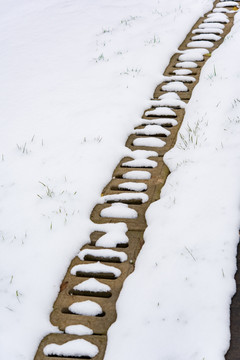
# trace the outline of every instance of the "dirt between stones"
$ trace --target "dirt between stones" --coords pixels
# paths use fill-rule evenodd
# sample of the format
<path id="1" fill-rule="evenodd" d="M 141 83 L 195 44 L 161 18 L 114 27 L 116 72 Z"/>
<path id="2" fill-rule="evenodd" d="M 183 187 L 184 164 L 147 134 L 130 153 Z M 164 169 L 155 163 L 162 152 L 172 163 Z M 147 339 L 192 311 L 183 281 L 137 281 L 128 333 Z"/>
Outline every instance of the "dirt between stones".
<path id="1" fill-rule="evenodd" d="M 54 359 L 70 359 L 68 358 L 102 360 L 107 346 L 107 332 L 111 324 L 117 320 L 116 302 L 124 282 L 128 275 L 134 271 L 134 264 L 144 242 L 143 234 L 146 227 L 145 212 L 151 203 L 159 199 L 161 190 L 167 178 L 169 171 L 163 161 L 163 155 L 173 147 L 184 117 L 184 109 L 180 108 L 174 104 L 174 98 L 163 98 L 169 102 L 169 106 L 153 103 L 152 107 L 144 111 L 142 122 L 127 139 L 126 146 L 132 151 L 138 150 L 138 157 L 135 152 L 120 160 L 113 173 L 112 178 L 102 191 L 102 195 L 134 194 L 140 193 L 148 195 L 148 200 L 144 202 L 135 198 L 115 198 L 104 203 L 96 204 L 90 217 L 94 224 L 111 224 L 122 223 L 126 224 L 128 242 L 117 242 L 114 247 L 108 247 L 98 246 L 98 240 L 106 233 L 98 229 L 90 235 L 90 243 L 84 246 L 81 250 L 85 250 L 83 260 L 76 256 L 72 261 L 62 282 L 58 296 L 53 306 L 53 310 L 50 317 L 51 323 L 59 328 L 63 333 L 55 333 L 47 335 L 41 342 L 36 353 L 34 360 L 46 360 L 50 357 Z M 209 53 L 200 56 L 200 60 L 195 61 L 191 59 L 178 60 L 184 50 L 193 50 L 188 45 L 193 39 L 195 28 L 199 34 L 202 28 L 201 24 L 205 24 L 209 14 L 214 14 L 212 10 L 199 19 L 193 27 L 179 48 L 179 52 L 173 55 L 163 75 L 169 77 L 155 88 L 152 100 L 159 100 L 159 96 L 166 95 L 170 90 L 166 90 L 165 85 L 172 87 L 181 100 L 187 104 L 194 88 L 198 83 L 201 69 L 213 51 L 218 48 L 232 27 L 235 11 L 226 14 L 228 21 L 217 21 L 217 24 L 214 19 L 203 33 L 211 33 L 211 26 L 215 23 L 218 27 L 224 25 L 223 31 L 219 39 L 212 42 L 208 48 Z M 71 304 L 83 302 L 87 300 L 94 302 L 102 308 L 102 313 L 95 316 L 76 314 L 70 310 Z M 65 350 L 61 351 L 61 346 L 68 343 L 80 339 L 87 341 L 89 346 L 95 345 L 98 350 L 97 355 L 88 354 L 80 349 L 78 355 Z M 101 214 L 104 209 L 110 208 L 114 202 L 134 210 L 137 217 L 117 217 L 111 215 L 103 217 Z M 142 191 L 122 189 L 118 187 L 127 182 L 137 184 L 141 183 L 145 186 Z M 80 335 L 69 333 L 68 326 L 72 329 L 78 325 L 82 325 L 88 328 L 84 335 Z M 157 132 L 145 130 L 145 126 L 155 126 L 161 124 Z M 176 74 L 176 70 L 186 69 L 190 73 L 186 75 Z M 60 345 L 57 351 L 53 349 L 45 348 L 50 344 Z M 230 351 L 227 356 L 227 360 L 237 360 Z M 137 140 L 145 146 L 137 146 L 133 144 L 138 138 L 146 140 Z M 91 287 L 85 280 L 95 281 L 96 287 Z M 196 41 L 195 49 L 202 49 L 202 44 Z M 161 145 L 161 141 L 165 142 L 164 146 L 155 146 L 157 141 Z M 126 260 L 120 260 L 123 252 Z M 147 155 L 142 150 L 152 151 Z M 214 9 L 219 1 L 214 1 Z M 170 132 L 166 137 L 166 129 Z M 108 250 L 105 256 L 103 250 Z M 225 8 L 233 11 L 232 7 Z M 140 134 L 135 130 L 141 130 Z"/>

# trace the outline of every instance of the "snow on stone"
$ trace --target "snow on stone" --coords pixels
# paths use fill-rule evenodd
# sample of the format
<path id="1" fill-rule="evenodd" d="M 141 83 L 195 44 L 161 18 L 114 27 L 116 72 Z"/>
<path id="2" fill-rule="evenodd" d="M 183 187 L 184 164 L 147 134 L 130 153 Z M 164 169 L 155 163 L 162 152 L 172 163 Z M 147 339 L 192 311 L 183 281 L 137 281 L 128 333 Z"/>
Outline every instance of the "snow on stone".
<path id="1" fill-rule="evenodd" d="M 89 300 L 85 300 L 87 301 L 77 302 L 76 302 L 69 306 L 68 308 L 70 312 L 78 315 L 89 316 L 96 316 L 103 313 L 101 306 L 97 303 L 93 301 Z"/>
<path id="2" fill-rule="evenodd" d="M 84 260 L 84 258 L 86 255 L 90 255 L 94 257 L 100 257 L 104 259 L 118 258 L 120 262 L 123 262 L 127 260 L 127 256 L 125 252 L 112 250 L 110 249 L 84 249 L 79 253 L 78 258 L 79 256 L 80 260 Z"/>
<path id="3" fill-rule="evenodd" d="M 118 194 L 112 194 L 103 196 L 99 199 L 98 203 L 101 204 L 109 202 L 117 202 L 135 200 L 139 200 L 143 203 L 147 202 L 148 200 L 149 199 L 147 194 L 137 193 L 123 193 L 125 192 Z"/>
<path id="4" fill-rule="evenodd" d="M 72 275 L 76 275 L 77 272 L 90 273 L 96 273 L 94 274 L 101 273 L 112 273 L 117 277 L 119 277 L 121 273 L 121 272 L 118 268 L 111 266 L 103 264 L 99 261 L 98 262 L 86 264 L 82 264 L 76 265 L 71 269 L 71 273 Z M 115 204 L 113 205 L 117 205 L 119 204 Z"/>
<path id="5" fill-rule="evenodd" d="M 188 91 L 188 89 L 186 85 L 182 82 L 178 81 L 172 81 L 174 82 L 170 82 L 167 84 L 162 86 L 162 90 L 165 91 L 171 91 L 184 92 Z M 182 54 L 181 56 L 183 56 Z"/>
<path id="6" fill-rule="evenodd" d="M 52 356 L 73 357 L 88 357 L 92 358 L 98 354 L 98 347 L 90 342 L 83 339 L 79 339 L 75 340 L 72 340 L 60 345 L 53 343 L 46 346 L 45 346 L 43 351 L 45 356 Z"/>
<path id="7" fill-rule="evenodd" d="M 146 125 L 144 128 L 140 129 L 136 129 L 134 132 L 135 134 L 140 135 L 157 135 L 161 136 L 162 135 L 168 136 L 172 133 L 171 132 L 160 125 Z M 154 114 L 156 109 L 157 110 L 159 108 L 155 109 L 152 111 Z"/>
<path id="8" fill-rule="evenodd" d="M 177 63 L 176 62 L 176 67 L 185 68 L 195 68 L 199 66 L 194 62 L 192 61 L 182 61 Z"/>
<path id="9" fill-rule="evenodd" d="M 70 325 L 65 328 L 64 332 L 67 334 L 77 335 L 81 336 L 86 335 L 92 335 L 94 331 L 86 326 L 82 325 L 78 324 L 80 325 Z"/>
<path id="10" fill-rule="evenodd" d="M 176 116 L 175 112 L 169 108 L 167 107 L 160 107 L 162 108 L 151 110 L 149 110 L 145 112 L 145 116 L 152 116 L 150 115 L 159 116 Z"/>
<path id="11" fill-rule="evenodd" d="M 206 40 L 217 41 L 221 39 L 221 37 L 215 34 L 208 34 L 210 33 L 206 34 L 196 35 L 191 38 L 193 40 Z"/>
<path id="12" fill-rule="evenodd" d="M 217 8 L 213 9 L 213 12 L 216 13 L 233 13 L 234 11 L 233 9 L 233 11 L 223 7 L 219 8 Z"/>
<path id="13" fill-rule="evenodd" d="M 203 23 L 198 26 L 200 30 L 201 29 L 205 29 L 214 28 L 224 29 L 225 26 L 221 23 L 213 22 L 209 21 L 204 23 Z"/>
<path id="14" fill-rule="evenodd" d="M 192 41 L 187 44 L 187 47 L 192 48 L 210 48 L 214 46 L 214 45 L 211 41 L 207 41 L 203 40 L 204 41 L 199 40 L 201 41 Z"/>
<path id="15" fill-rule="evenodd" d="M 154 151 L 148 150 L 134 150 L 129 152 L 129 156 L 135 159 L 148 159 L 146 158 L 150 157 L 158 156 L 158 153 Z"/>
<path id="16" fill-rule="evenodd" d="M 110 233 L 114 233 L 119 235 L 120 237 L 124 235 L 128 230 L 126 223 L 122 222 L 123 223 L 120 222 L 116 223 L 107 223 L 99 224 L 93 223 L 93 226 L 92 231 L 96 231 Z"/>
<path id="17" fill-rule="evenodd" d="M 187 75 L 192 74 L 192 70 L 188 69 L 180 69 L 178 70 L 174 70 L 173 73 L 175 73 L 177 75 Z"/>
<path id="18" fill-rule="evenodd" d="M 239 4 L 238 2 L 234 1 L 223 1 L 225 2 L 220 2 L 216 4 L 216 7 L 221 7 L 219 8 L 224 7 L 231 7 L 238 6 Z"/>
<path id="19" fill-rule="evenodd" d="M 153 119 L 144 119 L 142 120 L 140 125 L 144 125 L 151 124 L 155 125 L 170 126 L 174 126 L 178 124 L 177 120 L 172 118 L 158 118 Z"/>
<path id="20" fill-rule="evenodd" d="M 86 335 L 91 335 L 93 334 L 93 330 L 86 326 L 82 325 L 78 324 L 80 325 L 70 325 L 65 328 L 64 332 L 67 334 L 83 336 Z"/>
<path id="21" fill-rule="evenodd" d="M 153 160 L 147 159 L 134 159 L 136 160 L 132 160 L 122 163 L 123 168 L 124 167 L 135 168 L 153 168 L 157 167 L 157 162 Z"/>
<path id="22" fill-rule="evenodd" d="M 84 281 L 75 286 L 74 285 L 74 290 L 79 291 L 83 291 L 96 292 L 107 292 L 111 291 L 111 290 L 110 286 L 99 281 L 94 278 L 90 278 L 90 279 Z"/>
<path id="23" fill-rule="evenodd" d="M 117 232 L 109 232 L 103 235 L 96 241 L 95 246 L 103 247 L 108 248 L 113 247 L 117 247 L 117 245 L 121 245 L 128 244 L 129 240 L 126 234 L 120 234 Z"/>
<path id="24" fill-rule="evenodd" d="M 169 76 L 164 78 L 166 82 L 167 81 L 176 81 L 187 82 L 191 83 L 196 81 L 196 80 L 193 76 L 177 75 L 172 75 L 174 76 Z"/>
<path id="25" fill-rule="evenodd" d="M 140 171 L 131 171 L 127 172 L 121 176 L 125 179 L 138 180 L 147 180 L 151 178 L 151 173 L 148 171 L 144 171 L 138 170 Z"/>
<path id="26" fill-rule="evenodd" d="M 160 95 L 158 99 L 163 100 L 181 100 L 180 96 L 175 92 L 167 92 L 167 93 Z M 175 70 L 178 71 L 192 71 L 190 70 Z"/>
<path id="27" fill-rule="evenodd" d="M 147 190 L 147 185 L 145 183 L 137 182 L 126 182 L 119 184 L 118 187 L 120 190 L 139 191 L 143 191 Z"/>
<path id="28" fill-rule="evenodd" d="M 184 108 L 186 107 L 186 103 L 184 101 L 177 99 L 169 98 L 165 98 L 167 99 L 157 100 L 153 100 L 151 101 L 151 105 L 154 107 L 169 106 L 167 107 L 178 108 Z"/>
<path id="29" fill-rule="evenodd" d="M 145 137 L 141 138 L 138 138 L 134 139 L 133 144 L 134 146 L 138 146 L 155 147 L 164 147 L 166 143 L 166 142 L 158 138 L 154 137 Z"/>
<path id="30" fill-rule="evenodd" d="M 194 34 L 222 34 L 223 32 L 223 30 L 219 28 L 208 27 L 206 28 L 196 29 L 191 32 Z"/>
<path id="31" fill-rule="evenodd" d="M 127 204 L 119 203 L 115 203 L 108 207 L 103 209 L 100 214 L 101 217 L 118 218 L 134 219 L 138 217 L 138 215 L 137 211 L 129 207 L 128 206 Z M 136 161 L 138 160 L 133 160 Z"/>
<path id="32" fill-rule="evenodd" d="M 213 13 L 208 15 L 207 19 L 204 20 L 204 23 L 213 23 L 217 22 L 222 23 L 229 23 L 229 21 L 228 17 L 224 14 L 220 13 L 221 14 L 215 13 Z"/>

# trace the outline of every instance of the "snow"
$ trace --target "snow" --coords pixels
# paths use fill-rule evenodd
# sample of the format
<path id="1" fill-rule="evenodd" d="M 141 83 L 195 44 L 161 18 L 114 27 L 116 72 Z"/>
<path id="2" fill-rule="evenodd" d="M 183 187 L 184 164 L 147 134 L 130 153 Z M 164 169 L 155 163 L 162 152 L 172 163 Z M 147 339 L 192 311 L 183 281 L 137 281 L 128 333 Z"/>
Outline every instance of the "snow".
<path id="1" fill-rule="evenodd" d="M 210 28 L 206 27 L 208 28 L 195 29 L 191 32 L 194 34 L 205 34 L 203 33 L 210 34 L 214 34 L 212 33 L 218 34 L 222 34 L 223 32 L 223 30 L 218 28 L 208 27 Z"/>
<path id="2" fill-rule="evenodd" d="M 217 41 L 221 39 L 221 37 L 212 33 L 212 34 L 207 33 L 207 34 L 196 35 L 191 38 L 191 40 L 208 40 Z"/>
<path id="3" fill-rule="evenodd" d="M 125 179 L 140 180 L 147 180 L 151 178 L 151 173 L 148 171 L 144 171 L 138 170 L 140 171 L 131 171 L 127 172 L 121 176 Z"/>
<path id="4" fill-rule="evenodd" d="M 101 273 L 112 273 L 116 276 L 114 277 L 119 277 L 121 273 L 121 272 L 118 268 L 111 266 L 103 264 L 102 263 L 98 261 L 99 262 L 94 263 L 75 265 L 71 270 L 71 274 L 76 276 L 77 272 L 88 273 L 92 273 L 96 274 Z M 115 204 L 113 205 L 117 205 L 119 204 Z"/>
<path id="5" fill-rule="evenodd" d="M 136 168 L 155 168 L 157 166 L 157 162 L 153 160 L 145 159 L 144 158 L 142 159 L 131 160 L 123 163 L 122 164 L 123 167 Z"/>
<path id="6" fill-rule="evenodd" d="M 102 216 L 100 217 L 119 218 L 134 219 L 138 217 L 138 215 L 137 211 L 131 208 L 129 208 L 127 204 L 119 203 L 115 203 L 108 207 L 103 209 L 100 214 Z"/>
<path id="7" fill-rule="evenodd" d="M 137 182 L 126 182 L 119 184 L 118 187 L 120 190 L 139 191 L 143 191 L 147 190 L 147 185 L 145 183 Z"/>
<path id="8" fill-rule="evenodd" d="M 225 2 L 220 2 L 216 4 L 216 7 L 221 7 L 219 8 L 224 7 L 231 7 L 238 6 L 238 2 L 232 1 L 223 1 Z"/>
<path id="9" fill-rule="evenodd" d="M 78 256 L 79 256 L 80 260 L 84 260 L 84 258 L 86 255 L 90 255 L 96 257 L 100 257 L 104 259 L 118 258 L 120 262 L 123 262 L 127 260 L 127 256 L 126 253 L 120 251 L 116 251 L 109 249 L 85 249 L 81 251 L 80 252 Z"/>
<path id="10" fill-rule="evenodd" d="M 75 357 L 87 357 L 85 356 L 92 358 L 97 355 L 99 351 L 97 346 L 83 339 L 79 339 L 75 340 L 69 341 L 61 345 L 60 345 L 53 343 L 46 346 L 45 345 L 44 351 L 44 355 L 47 356 L 61 356 L 66 357 L 70 356 Z"/>
<path id="11" fill-rule="evenodd" d="M 65 333 L 70 334 L 82 336 L 83 335 L 91 335 L 93 334 L 93 330 L 83 325 L 70 325 L 65 328 Z"/>
<path id="12" fill-rule="evenodd" d="M 85 301 L 80 302 L 76 302 L 69 306 L 69 311 L 74 314 L 88 316 L 96 316 L 103 313 L 101 306 L 95 302 L 88 300 Z"/>
<path id="13" fill-rule="evenodd" d="M 219 14 L 216 13 L 208 15 L 208 18 L 204 20 L 204 23 L 216 23 L 214 22 L 221 23 L 228 23 L 229 21 L 228 17 L 224 14 Z"/>
<path id="14" fill-rule="evenodd" d="M 129 156 L 130 156 L 135 159 L 147 159 L 149 157 L 158 156 L 157 152 L 149 150 L 134 150 L 136 151 L 131 151 L 129 152 Z"/>
<path id="15" fill-rule="evenodd" d="M 117 245 L 121 245 L 128 244 L 129 239 L 128 239 L 127 235 L 123 234 L 119 234 L 118 232 L 110 232 L 103 235 L 97 240 L 95 245 L 101 247 L 116 247 Z"/>
<path id="16" fill-rule="evenodd" d="M 159 119 L 154 119 L 148 120 L 150 119 L 145 119 L 141 121 L 141 125 L 151 124 L 158 125 L 169 126 L 173 126 L 177 125 L 177 121 L 175 119 L 171 118 L 157 118 Z M 156 101 L 158 101 L 157 99 Z"/>
<path id="17" fill-rule="evenodd" d="M 133 200 L 138 201 L 140 200 L 143 203 L 147 202 L 149 199 L 147 194 L 135 193 L 126 193 L 122 192 L 124 193 L 107 195 L 101 197 L 98 202 L 99 203 L 101 204 L 109 202 L 114 202 L 129 201 Z"/>
<path id="18" fill-rule="evenodd" d="M 167 107 L 162 107 L 162 108 L 151 110 L 146 111 L 145 115 L 148 116 L 176 116 L 175 112 L 169 108 Z"/>
<path id="19" fill-rule="evenodd" d="M 195 82 L 196 80 L 193 76 L 177 75 L 173 76 L 165 77 L 165 80 L 168 81 L 175 81 L 188 82 L 192 83 L 190 82 Z"/>
<path id="20" fill-rule="evenodd" d="M 134 133 L 138 135 L 145 135 L 147 136 L 151 135 L 168 136 L 172 133 L 171 132 L 160 125 L 146 125 L 144 128 L 135 130 Z M 151 115 L 158 115 L 158 112 L 159 108 L 157 108 L 148 113 Z"/>
<path id="21" fill-rule="evenodd" d="M 192 71 L 188 69 L 182 69 L 178 70 L 174 70 L 173 72 L 177 75 L 187 75 L 192 73 Z"/>
<path id="22" fill-rule="evenodd" d="M 161 106 L 166 106 L 174 108 L 185 108 L 186 105 L 184 101 L 178 99 L 170 98 L 166 98 L 164 99 L 156 100 L 152 100 L 151 103 L 152 106 L 160 107 Z"/>
<path id="23" fill-rule="evenodd" d="M 170 82 L 167 84 L 162 86 L 162 90 L 165 91 L 172 91 L 170 92 L 174 91 L 183 92 L 189 91 L 188 90 L 187 86 L 182 82 L 180 81 L 174 81 L 176 82 Z M 183 56 L 182 54 L 180 57 Z"/>
<path id="24" fill-rule="evenodd" d="M 162 140 L 155 137 L 150 137 L 151 136 L 147 137 L 139 138 L 134 139 L 133 144 L 135 146 L 140 146 L 157 147 L 162 147 L 167 143 Z"/>
<path id="25" fill-rule="evenodd" d="M 210 41 L 203 41 L 205 40 L 201 41 L 202 40 L 198 41 L 192 41 L 187 44 L 188 47 L 193 48 L 197 47 L 198 49 L 198 47 L 201 48 L 210 48 L 214 46 L 214 44 Z"/>
<path id="26" fill-rule="evenodd" d="M 176 67 L 189 68 L 195 68 L 199 66 L 194 62 L 192 61 L 184 61 L 176 63 Z"/>
<path id="27" fill-rule="evenodd" d="M 107 285 L 93 278 L 86 280 L 75 286 L 74 285 L 74 290 L 79 291 L 83 291 L 96 292 L 107 292 L 111 291 L 111 288 Z"/>
<path id="28" fill-rule="evenodd" d="M 214 23 L 209 19 L 205 19 L 209 21 L 205 21 L 205 23 L 200 24 L 199 27 L 201 29 L 211 28 L 215 28 L 224 29 L 225 26 L 223 24 L 215 22 Z"/>

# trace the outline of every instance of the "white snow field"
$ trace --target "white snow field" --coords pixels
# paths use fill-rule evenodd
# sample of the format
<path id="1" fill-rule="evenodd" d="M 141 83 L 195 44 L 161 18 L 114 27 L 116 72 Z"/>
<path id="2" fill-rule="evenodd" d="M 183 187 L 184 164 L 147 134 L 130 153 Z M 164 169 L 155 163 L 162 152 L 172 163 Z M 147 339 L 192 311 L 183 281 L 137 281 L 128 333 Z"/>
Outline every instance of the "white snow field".
<path id="1" fill-rule="evenodd" d="M 61 282 L 71 259 L 78 253 L 93 228 L 88 216 L 121 157 L 130 155 L 124 147 L 126 138 L 140 120 L 146 101 L 151 98 L 154 88 L 163 78 L 162 74 L 170 58 L 197 19 L 212 7 L 213 0 L 132 0 L 100 1 L 56 0 L 0 0 L 0 43 L 1 49 L 0 100 L 0 336 L 0 359 L 17 360 L 32 360 L 41 338 L 50 332 L 59 331 L 49 323 L 49 316 Z M 215 51 L 202 71 L 201 78 L 186 109 L 186 116 L 175 148 L 164 157 L 171 171 L 160 200 L 151 205 L 147 213 L 148 228 L 145 234 L 145 244 L 136 263 L 136 270 L 126 281 L 117 305 L 118 320 L 110 329 L 106 359 L 171 360 L 222 360 L 229 344 L 229 305 L 235 289 L 234 275 L 236 268 L 235 260 L 240 220 L 240 80 L 239 54 L 240 30 L 240 17 L 237 13 L 233 29 L 219 49 Z M 143 158 L 133 157 L 127 178 L 146 178 L 149 172 L 137 171 L 132 166 L 137 162 L 148 162 L 147 155 Z M 188 54 L 181 55 L 182 59 L 191 63 L 203 53 L 190 48 Z M 115 244 L 117 231 L 112 229 L 113 236 L 103 236 L 99 241 L 106 245 Z M 76 353 L 77 343 L 59 349 L 59 354 Z M 96 354 L 97 350 L 86 343 L 86 354 Z M 84 285 L 98 290 L 99 283 L 88 283 Z M 124 243 L 126 229 L 120 229 Z M 80 334 L 85 331 L 80 325 L 77 330 Z"/>

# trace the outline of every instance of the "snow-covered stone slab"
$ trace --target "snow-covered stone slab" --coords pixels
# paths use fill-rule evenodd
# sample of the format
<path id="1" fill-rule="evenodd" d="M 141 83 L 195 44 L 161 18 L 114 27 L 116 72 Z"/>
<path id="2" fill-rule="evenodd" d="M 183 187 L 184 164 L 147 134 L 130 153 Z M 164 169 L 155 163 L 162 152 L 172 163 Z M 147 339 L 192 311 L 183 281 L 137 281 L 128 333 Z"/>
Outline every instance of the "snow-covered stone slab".
<path id="1" fill-rule="evenodd" d="M 223 24 L 215 22 L 214 23 L 208 22 L 210 23 L 203 23 L 199 25 L 199 29 L 214 28 L 224 29 L 225 26 Z"/>
<path id="2" fill-rule="evenodd" d="M 221 39 L 221 37 L 215 34 L 211 34 L 207 33 L 207 34 L 196 35 L 191 38 L 191 40 L 204 40 L 217 41 Z"/>
<path id="3" fill-rule="evenodd" d="M 112 273 L 116 276 L 114 277 L 118 277 L 121 275 L 121 271 L 118 268 L 111 266 L 103 264 L 101 262 L 97 262 L 95 263 L 83 264 L 75 265 L 71 270 L 71 274 L 76 276 L 77 272 L 86 273 L 91 273 L 95 274 L 100 273 Z M 113 204 L 116 205 L 120 205 L 118 204 Z"/>
<path id="4" fill-rule="evenodd" d="M 191 83 L 196 81 L 196 80 L 193 76 L 181 75 L 174 75 L 172 76 L 164 77 L 164 80 L 167 81 L 178 81 Z"/>
<path id="5" fill-rule="evenodd" d="M 223 1 L 218 3 L 217 2 L 216 7 L 221 7 L 219 8 L 224 7 L 231 7 L 238 6 L 238 2 L 234 1 Z"/>
<path id="6" fill-rule="evenodd" d="M 135 134 L 140 135 L 147 135 L 145 136 L 154 135 L 161 135 L 168 136 L 172 133 L 171 132 L 160 125 L 147 125 L 143 128 L 141 129 L 136 129 L 134 132 Z M 151 114 L 155 114 L 155 110 L 159 110 L 158 109 L 157 107 L 156 109 L 152 110 Z"/>
<path id="7" fill-rule="evenodd" d="M 167 84 L 162 86 L 162 90 L 165 91 L 169 91 L 173 92 L 171 91 L 183 92 L 187 92 L 188 90 L 187 86 L 182 82 L 178 81 L 172 81 L 174 82 L 170 82 Z M 185 55 L 180 55 L 183 56 Z"/>
<path id="8" fill-rule="evenodd" d="M 155 125 L 168 126 L 173 127 L 171 126 L 176 126 L 178 123 L 176 119 L 170 118 L 157 118 L 153 119 L 144 119 L 141 121 L 141 125 L 146 125 L 150 124 Z"/>
<path id="9" fill-rule="evenodd" d="M 131 200 L 140 201 L 143 203 L 147 202 L 149 199 L 148 195 L 147 194 L 139 193 L 124 193 L 124 192 L 120 194 L 114 194 L 102 196 L 99 200 L 98 203 L 103 204 L 103 203 L 112 202 L 131 201 Z"/>
<path id="10" fill-rule="evenodd" d="M 154 116 L 176 116 L 176 113 L 171 109 L 167 107 L 160 107 L 162 108 L 146 111 L 145 115 L 147 116 L 151 116 L 151 115 L 154 110 L 158 110 L 154 113 Z"/>
<path id="11" fill-rule="evenodd" d="M 191 32 L 194 34 L 222 34 L 223 32 L 223 30 L 219 28 L 207 27 L 205 28 L 195 29 Z"/>
<path id="12" fill-rule="evenodd" d="M 81 291 L 98 292 L 107 292 L 111 291 L 111 287 L 106 284 L 102 283 L 94 278 L 93 278 L 86 280 L 79 284 L 75 286 L 74 285 L 74 290 Z"/>
<path id="13" fill-rule="evenodd" d="M 107 259 L 116 258 L 121 262 L 125 262 L 127 259 L 127 255 L 125 252 L 112 250 L 113 249 L 85 249 L 81 251 L 80 252 L 78 256 L 81 260 L 84 260 L 85 256 L 88 255 L 95 257 L 100 257 L 104 259 Z"/>
<path id="14" fill-rule="evenodd" d="M 120 203 L 116 203 L 114 204 L 113 204 L 109 207 L 102 209 L 100 215 L 101 217 L 118 218 L 135 219 L 139 216 L 138 215 L 137 211 L 131 208 L 129 208 L 127 204 Z"/>
<path id="15" fill-rule="evenodd" d="M 200 40 L 198 41 L 192 41 L 187 44 L 187 47 L 192 48 L 210 48 L 214 46 L 214 44 L 210 41 Z"/>
<path id="16" fill-rule="evenodd" d="M 229 23 L 229 20 L 225 14 L 211 14 L 215 16 L 211 16 L 204 20 L 204 23 Z"/>
<path id="17" fill-rule="evenodd" d="M 140 171 L 131 171 L 127 172 L 121 176 L 125 179 L 138 180 L 147 180 L 151 179 L 151 173 L 148 171 L 144 171 L 138 170 Z"/>
<path id="18" fill-rule="evenodd" d="M 183 61 L 176 63 L 176 67 L 183 68 L 196 68 L 199 66 L 193 61 L 187 61 L 183 60 Z"/>
<path id="19" fill-rule="evenodd" d="M 138 138 L 134 139 L 133 144 L 134 146 L 138 146 L 155 147 L 159 147 L 161 148 L 165 146 L 167 144 L 164 141 L 155 137 L 146 137 L 144 138 Z"/>
<path id="20" fill-rule="evenodd" d="M 77 335 L 81 336 L 86 335 L 91 335 L 93 334 L 93 330 L 86 326 L 80 324 L 78 325 L 70 325 L 65 328 L 65 330 L 64 330 L 66 334 Z"/>
<path id="21" fill-rule="evenodd" d="M 134 159 L 136 160 L 132 160 L 122 163 L 122 166 L 132 168 L 153 168 L 157 167 L 157 162 L 153 160 L 145 159 Z"/>
<path id="22" fill-rule="evenodd" d="M 150 157 L 158 156 L 158 153 L 154 151 L 148 150 L 134 150 L 129 152 L 129 156 L 135 159 L 148 159 L 146 158 Z"/>
<path id="23" fill-rule="evenodd" d="M 109 232 L 103 235 L 96 241 L 95 246 L 103 247 L 107 248 L 111 247 L 115 247 L 119 244 L 128 244 L 129 240 L 126 234 L 124 234 L 116 232 Z"/>
<path id="24" fill-rule="evenodd" d="M 173 73 L 177 75 L 187 75 L 192 74 L 192 70 L 188 69 L 181 69 L 177 70 L 174 70 Z"/>
<path id="25" fill-rule="evenodd" d="M 118 187 L 121 190 L 138 191 L 146 191 L 147 189 L 147 185 L 145 183 L 137 182 L 126 182 L 119 184 Z M 156 139 L 155 137 L 154 139 Z"/>
<path id="26" fill-rule="evenodd" d="M 97 355 L 99 351 L 97 346 L 83 339 L 75 339 L 77 340 L 72 340 L 60 345 L 53 343 L 46 346 L 45 347 L 43 351 L 45 356 L 52 356 L 73 357 L 88 357 L 92 358 Z"/>
<path id="27" fill-rule="evenodd" d="M 87 301 L 77 302 L 76 302 L 69 306 L 68 309 L 71 313 L 79 315 L 88 316 L 95 316 L 99 315 L 103 313 L 103 311 L 101 307 L 98 303 L 95 302 L 90 300 L 85 300 Z"/>

